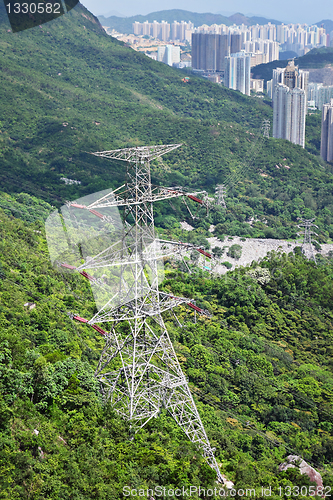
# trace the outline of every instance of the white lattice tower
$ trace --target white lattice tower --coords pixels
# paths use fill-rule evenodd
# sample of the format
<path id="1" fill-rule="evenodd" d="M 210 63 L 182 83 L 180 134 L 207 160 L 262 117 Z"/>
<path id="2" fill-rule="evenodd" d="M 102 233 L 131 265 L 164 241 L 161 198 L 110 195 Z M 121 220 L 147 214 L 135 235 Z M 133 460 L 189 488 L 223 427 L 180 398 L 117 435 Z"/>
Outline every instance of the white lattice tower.
<path id="1" fill-rule="evenodd" d="M 226 208 L 225 196 L 226 194 L 226 189 L 224 185 L 217 185 L 216 188 L 216 194 L 217 200 L 216 198 L 216 203 L 224 208 Z"/>
<path id="2" fill-rule="evenodd" d="M 300 228 L 305 228 L 299 233 L 303 235 L 302 251 L 303 253 L 308 259 L 313 260 L 316 262 L 312 241 L 312 234 L 317 234 L 312 231 L 312 227 L 314 227 L 318 228 L 318 226 L 317 226 L 313 223 L 315 219 L 311 219 L 302 219 L 300 224 L 297 226 Z"/>
<path id="3" fill-rule="evenodd" d="M 119 206 L 124 206 L 124 230 L 120 244 L 110 248 L 91 258 L 80 267 L 86 270 L 116 264 L 121 268 L 117 301 L 118 305 L 114 306 L 114 297 L 108 301 L 89 322 L 91 324 L 113 322 L 112 330 L 106 336 L 106 343 L 96 371 L 96 377 L 100 381 L 104 397 L 110 401 L 118 413 L 131 422 L 134 431 L 139 430 L 152 418 L 157 416 L 163 407 L 169 412 L 188 437 L 202 452 L 209 465 L 216 471 L 219 481 L 223 480 L 203 425 L 163 320 L 162 313 L 184 303 L 189 303 L 188 299 L 176 297 L 159 291 L 159 278 L 161 271 L 161 258 L 166 253 L 156 242 L 154 228 L 153 201 L 161 200 L 184 195 L 184 193 L 161 188 L 152 191 L 150 172 L 150 162 L 181 145 L 172 145 L 131 148 L 121 150 L 93 153 L 98 156 L 127 162 L 127 176 L 124 197 L 118 196 L 115 191 L 86 207 L 89 211 L 101 208 Z"/>
<path id="4" fill-rule="evenodd" d="M 263 137 L 265 138 L 269 138 L 270 126 L 270 121 L 266 119 L 264 119 L 262 123 L 262 127 Z"/>

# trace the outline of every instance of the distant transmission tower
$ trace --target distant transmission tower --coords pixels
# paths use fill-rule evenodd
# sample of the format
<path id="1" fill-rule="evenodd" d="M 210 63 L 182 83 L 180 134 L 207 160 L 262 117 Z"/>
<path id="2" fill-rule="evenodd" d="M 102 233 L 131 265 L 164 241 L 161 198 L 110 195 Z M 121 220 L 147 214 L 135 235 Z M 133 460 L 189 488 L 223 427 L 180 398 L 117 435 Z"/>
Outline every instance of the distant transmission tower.
<path id="1" fill-rule="evenodd" d="M 270 126 L 270 121 L 266 119 L 264 121 L 263 119 L 262 125 L 263 137 L 265 138 L 269 138 Z"/>
<path id="2" fill-rule="evenodd" d="M 311 219 L 301 219 L 301 223 L 297 226 L 300 228 L 304 228 L 304 230 L 299 233 L 303 235 L 302 251 L 303 253 L 308 259 L 313 260 L 314 260 L 316 264 L 316 260 L 313 248 L 312 239 L 312 234 L 316 235 L 317 234 L 313 232 L 311 228 L 314 227 L 318 228 L 318 226 L 317 226 L 313 223 L 315 219 Z"/>
<path id="3" fill-rule="evenodd" d="M 223 207 L 224 208 L 226 208 L 225 196 L 226 194 L 226 189 L 224 185 L 217 185 L 216 188 L 216 204 Z"/>
<path id="4" fill-rule="evenodd" d="M 189 300 L 159 291 L 159 283 L 161 279 L 161 266 L 165 255 L 174 253 L 174 249 L 170 252 L 167 247 L 175 242 L 164 242 L 155 238 L 154 225 L 153 202 L 186 195 L 195 202 L 204 203 L 193 194 L 188 194 L 172 188 L 152 188 L 150 170 L 151 161 L 177 148 L 180 144 L 141 147 L 92 153 L 97 156 L 127 162 L 127 171 L 125 189 L 123 194 L 115 190 L 86 206 L 75 203 L 68 203 L 68 210 L 85 209 L 102 220 L 107 218 L 98 210 L 114 207 L 124 207 L 124 229 L 120 240 L 102 251 L 98 251 L 98 238 L 94 255 L 90 254 L 85 263 L 74 268 L 94 283 L 94 271 L 100 269 L 101 273 L 111 266 L 117 270 L 117 290 L 113 297 L 105 294 L 103 305 L 90 321 L 74 316 L 77 320 L 86 322 L 105 336 L 106 342 L 95 375 L 100 382 L 105 399 L 109 400 L 120 415 L 130 421 L 132 429 L 136 432 L 164 408 L 169 412 L 191 441 L 200 449 L 211 468 L 215 470 L 219 481 L 223 480 L 211 446 L 190 391 L 186 378 L 181 368 L 162 317 L 162 312 L 171 311 L 180 304 L 187 304 L 199 313 L 203 311 Z M 96 324 L 113 322 L 111 332 L 105 332 Z M 71 269 L 75 266 L 61 264 Z M 179 241 L 175 246 L 184 245 Z M 200 253 L 208 254 L 199 248 Z M 89 269 L 92 276 L 85 271 Z"/>

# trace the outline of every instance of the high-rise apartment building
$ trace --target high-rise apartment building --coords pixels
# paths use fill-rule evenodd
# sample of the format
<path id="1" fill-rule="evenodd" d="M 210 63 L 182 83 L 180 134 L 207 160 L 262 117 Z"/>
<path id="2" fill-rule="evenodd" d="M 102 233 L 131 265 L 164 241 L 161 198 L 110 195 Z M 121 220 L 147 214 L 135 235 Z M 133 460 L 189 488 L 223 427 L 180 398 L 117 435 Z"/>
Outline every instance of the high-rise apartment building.
<path id="1" fill-rule="evenodd" d="M 279 59 L 279 46 L 278 42 L 273 41 L 269 40 L 258 40 L 247 41 L 243 43 L 243 47 L 246 52 L 251 53 L 253 58 L 251 66 L 271 62 Z"/>
<path id="2" fill-rule="evenodd" d="M 234 54 L 239 52 L 241 49 L 241 35 L 237 33 L 229 33 L 228 38 L 228 42 L 230 49 L 230 54 Z"/>
<path id="3" fill-rule="evenodd" d="M 186 32 L 194 29 L 194 25 L 191 21 L 187 23 L 183 21 L 179 22 L 175 21 L 171 24 L 171 37 L 170 35 L 171 40 L 187 41 L 186 40 Z"/>
<path id="4" fill-rule="evenodd" d="M 224 85 L 229 88 L 240 91 L 242 94 L 250 95 L 251 66 L 251 54 L 248 54 L 243 51 L 238 53 L 230 55 L 226 59 L 224 82 Z"/>
<path id="5" fill-rule="evenodd" d="M 302 56 L 314 47 L 329 46 L 333 41 L 333 34 L 329 35 L 324 28 L 315 25 L 311 26 L 304 24 L 275 25 L 270 23 L 263 25 L 248 26 L 243 24 L 237 25 L 227 26 L 223 24 L 204 25 L 194 28 L 193 22 L 175 21 L 171 24 L 164 22 L 166 21 L 149 23 L 146 21 L 145 23 L 133 22 L 133 31 L 135 35 L 149 35 L 156 38 L 156 33 L 159 32 L 157 38 L 164 40 L 184 41 L 191 42 L 191 33 L 196 33 L 228 35 L 229 39 L 230 53 L 235 53 L 240 50 L 244 50 L 254 52 L 258 52 L 262 54 L 262 62 L 278 59 L 277 54 L 277 46 L 283 51 L 293 51 Z M 246 46 L 246 42 L 266 42 L 260 48 L 250 49 Z M 235 47 L 233 43 L 235 39 L 231 40 L 231 35 L 239 35 L 241 40 L 241 45 Z M 162 30 L 162 22 L 165 25 Z M 257 53 L 258 62 L 260 60 Z"/>
<path id="6" fill-rule="evenodd" d="M 138 22 L 138 21 L 135 21 L 132 25 L 133 33 L 136 35 L 140 35 L 142 31 L 142 25 L 140 24 L 143 24 Z"/>
<path id="7" fill-rule="evenodd" d="M 285 139 L 295 144 L 300 144 L 304 149 L 305 143 L 305 131 L 306 109 L 307 100 L 305 91 L 298 88 L 292 89 L 282 84 L 277 84 L 274 90 L 273 126 L 273 137 Z"/>
<path id="8" fill-rule="evenodd" d="M 302 71 L 295 66 L 294 61 L 290 61 L 285 69 L 279 68 L 273 71 L 273 83 L 272 87 L 273 99 L 273 138 L 282 138 L 304 147 L 305 143 L 305 124 L 307 108 L 307 96 L 308 72 Z"/>
<path id="9" fill-rule="evenodd" d="M 171 25 L 171 39 L 173 40 L 180 39 L 179 37 L 178 39 L 179 25 L 180 23 L 176 21 L 174 21 Z"/>
<path id="10" fill-rule="evenodd" d="M 321 156 L 324 160 L 329 162 L 333 162 L 333 100 L 332 98 L 328 104 L 324 104 L 322 112 L 322 118 L 321 141 Z"/>
<path id="11" fill-rule="evenodd" d="M 250 89 L 257 93 L 263 93 L 264 91 L 264 79 L 251 79 L 250 82 Z"/>
<path id="12" fill-rule="evenodd" d="M 151 36 L 153 36 L 155 38 L 159 38 L 160 36 L 161 31 L 161 27 L 160 23 L 155 20 L 153 21 L 155 22 L 151 23 L 151 31 L 150 29 Z"/>
<path id="13" fill-rule="evenodd" d="M 309 72 L 301 70 L 300 71 L 297 65 L 296 67 L 293 60 L 288 63 L 287 68 L 277 68 L 273 70 L 272 88 L 273 100 L 273 106 L 274 104 L 274 89 L 278 83 L 284 84 L 291 89 L 295 88 L 299 88 L 307 94 L 308 86 Z"/>
<path id="14" fill-rule="evenodd" d="M 271 79 L 272 80 L 268 80 L 266 86 L 267 84 L 267 93 L 268 95 L 272 100 L 273 96 L 273 80 Z"/>
<path id="15" fill-rule="evenodd" d="M 323 85 L 323 83 L 312 83 L 312 82 L 308 84 L 308 101 L 314 101 L 315 105 L 319 110 L 323 109 L 324 104 L 328 103 L 333 97 L 333 85 L 327 86 Z"/>
<path id="16" fill-rule="evenodd" d="M 220 72 L 225 70 L 225 57 L 232 53 L 240 51 L 241 43 L 241 39 L 240 35 L 236 34 L 227 35 L 223 34 L 199 33 L 192 33 L 192 68 L 199 70 Z"/>
<path id="17" fill-rule="evenodd" d="M 158 46 L 158 51 L 157 60 L 164 63 L 170 65 L 168 66 L 172 66 L 172 65 L 180 62 L 180 46 L 168 45 L 164 45 L 166 46 Z"/>
<path id="18" fill-rule="evenodd" d="M 142 30 L 142 34 L 144 35 L 148 35 L 148 36 L 150 35 L 150 31 L 151 23 L 147 22 L 149 21 L 144 21 L 146 22 L 142 23 L 143 25 Z"/>
<path id="19" fill-rule="evenodd" d="M 170 24 L 165 21 L 162 20 L 161 24 L 161 28 L 160 37 L 159 37 L 162 41 L 166 41 L 170 39 Z"/>
<path id="20" fill-rule="evenodd" d="M 170 39 L 170 24 L 165 21 L 163 21 L 160 23 L 155 20 L 152 24 L 146 21 L 142 23 L 135 21 L 132 25 L 134 35 L 145 35 L 152 36 L 161 40 L 166 41 Z"/>

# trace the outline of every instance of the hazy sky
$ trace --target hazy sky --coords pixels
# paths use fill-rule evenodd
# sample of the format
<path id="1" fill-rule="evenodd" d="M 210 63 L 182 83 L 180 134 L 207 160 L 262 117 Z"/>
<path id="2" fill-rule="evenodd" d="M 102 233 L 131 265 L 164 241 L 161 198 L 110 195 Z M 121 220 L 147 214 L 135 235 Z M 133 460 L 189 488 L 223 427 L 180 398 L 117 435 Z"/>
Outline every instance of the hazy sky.
<path id="1" fill-rule="evenodd" d="M 116 12 L 126 16 L 138 14 L 146 14 L 160 10 L 181 9 L 196 12 L 208 12 L 229 14 L 239 12 L 245 14 L 260 15 L 264 17 L 271 18 L 287 22 L 298 22 L 311 24 L 326 19 L 333 19 L 333 0 L 274 0 L 273 2 L 269 0 L 236 0 L 226 2 L 222 0 L 170 0 L 167 2 L 163 1 L 149 0 L 142 1 L 138 0 L 80 0 L 84 5 L 96 15 L 105 14 L 116 14 Z"/>

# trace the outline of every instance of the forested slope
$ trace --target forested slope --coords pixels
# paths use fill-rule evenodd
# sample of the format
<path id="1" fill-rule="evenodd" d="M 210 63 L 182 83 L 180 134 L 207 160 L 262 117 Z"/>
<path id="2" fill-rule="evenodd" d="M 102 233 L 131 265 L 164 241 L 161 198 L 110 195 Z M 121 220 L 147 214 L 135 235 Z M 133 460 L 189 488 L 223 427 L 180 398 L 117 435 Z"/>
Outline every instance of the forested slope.
<path id="1" fill-rule="evenodd" d="M 50 267 L 42 222 L 30 224 L 8 217 L 0 210 L 1 229 L 0 308 L 0 492 L 3 499 L 121 499 L 124 485 L 134 488 L 153 488 L 158 485 L 173 488 L 191 485 L 214 486 L 214 475 L 168 416 L 163 413 L 130 442 L 128 425 L 116 416 L 108 406 L 103 406 L 93 374 L 104 342 L 95 331 L 70 320 L 69 311 L 91 318 L 95 310 L 89 285 L 81 276 L 60 274 Z M 290 454 L 299 454 L 322 473 L 325 485 L 333 485 L 330 466 L 333 459 L 333 364 L 332 261 L 322 260 L 318 267 L 298 255 L 281 256 L 274 254 L 261 263 L 261 270 L 243 269 L 220 278 L 212 278 L 198 270 L 196 276 L 183 274 L 168 263 L 164 289 L 196 300 L 196 304 L 211 311 L 212 318 L 199 317 L 197 324 L 183 306 L 176 313 L 183 324 L 182 328 L 168 315 L 165 320 L 181 364 L 188 377 L 202 417 L 222 471 L 239 488 L 271 485 L 276 499 L 278 486 L 310 484 L 307 478 L 292 471 L 278 474 L 278 465 Z M 260 286 L 260 276 L 265 278 Z"/>
<path id="2" fill-rule="evenodd" d="M 228 191 L 228 210 L 226 214 L 213 218 L 212 222 L 225 224 L 225 232 L 245 236 L 293 237 L 298 216 L 316 216 L 321 239 L 325 241 L 333 235 L 331 216 L 333 179 L 328 166 L 321 163 L 317 157 L 286 141 L 269 139 L 264 141 L 259 152 L 255 140 L 263 119 L 272 117 L 272 108 L 255 98 L 251 98 L 191 75 L 189 83 L 183 83 L 183 72 L 151 60 L 107 36 L 95 18 L 80 5 L 68 14 L 42 27 L 15 34 L 11 33 L 1 4 L 0 47 L 1 91 L 0 177 L 1 189 L 10 193 L 23 191 L 56 205 L 104 188 L 119 186 L 123 180 L 125 166 L 95 158 L 88 154 L 93 151 L 147 144 L 182 142 L 184 146 L 153 167 L 153 182 L 167 185 L 181 185 L 187 189 L 204 189 L 213 194 L 216 184 L 225 182 L 229 174 L 247 166 L 235 188 Z M 82 181 L 80 185 L 65 185 L 61 177 Z M 308 148 L 316 155 L 319 147 L 315 140 Z M 169 205 L 163 208 L 165 214 L 172 219 L 173 211 Z M 184 212 L 177 208 L 177 219 L 186 217 Z M 259 221 L 250 226 L 251 217 Z"/>

